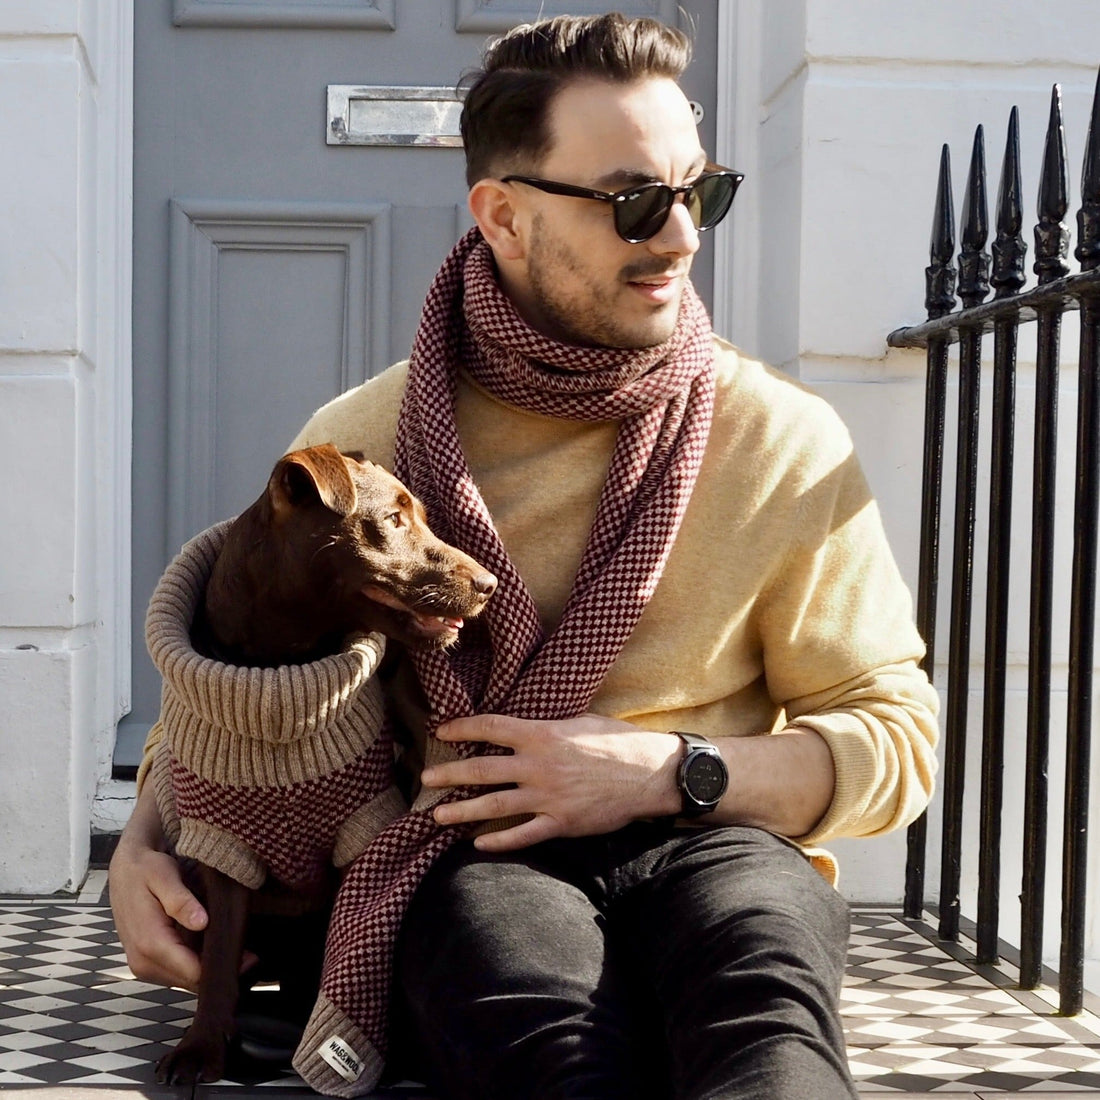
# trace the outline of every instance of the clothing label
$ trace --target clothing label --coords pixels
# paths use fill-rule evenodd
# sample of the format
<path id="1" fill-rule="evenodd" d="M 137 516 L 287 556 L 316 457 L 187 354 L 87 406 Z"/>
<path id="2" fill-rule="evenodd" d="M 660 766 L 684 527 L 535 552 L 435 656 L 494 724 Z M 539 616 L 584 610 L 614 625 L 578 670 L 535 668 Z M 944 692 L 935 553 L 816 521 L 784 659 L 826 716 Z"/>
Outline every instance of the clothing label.
<path id="1" fill-rule="evenodd" d="M 339 1037 L 334 1035 L 324 1042 L 318 1049 L 320 1056 L 337 1072 L 346 1080 L 350 1082 L 355 1082 L 362 1073 L 362 1063 L 357 1053 Z"/>

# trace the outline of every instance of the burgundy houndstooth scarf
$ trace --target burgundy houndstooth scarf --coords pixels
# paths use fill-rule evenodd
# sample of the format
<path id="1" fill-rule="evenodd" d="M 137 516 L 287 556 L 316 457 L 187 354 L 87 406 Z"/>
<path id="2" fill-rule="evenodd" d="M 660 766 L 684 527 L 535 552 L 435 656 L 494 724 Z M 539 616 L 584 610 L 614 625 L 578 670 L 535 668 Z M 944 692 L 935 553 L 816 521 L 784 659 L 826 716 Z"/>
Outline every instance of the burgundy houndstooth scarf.
<path id="1" fill-rule="evenodd" d="M 474 228 L 453 249 L 429 290 L 414 346 L 398 425 L 395 472 L 423 502 L 435 533 L 465 550 L 496 575 L 500 584 L 483 615 L 464 628 L 460 644 L 446 651 L 416 651 L 412 659 L 431 705 L 430 731 L 452 718 L 487 712 L 550 720 L 581 716 L 634 628 L 661 575 L 691 494 L 708 436 L 714 399 L 713 348 L 709 319 L 690 285 L 685 287 L 676 327 L 667 342 L 645 349 L 590 348 L 561 344 L 530 329 L 498 286 L 491 250 Z M 499 398 L 528 411 L 571 420 L 622 421 L 606 481 L 573 587 L 557 628 L 545 639 L 533 599 L 510 561 L 465 461 L 453 415 L 459 369 Z M 389 825 L 344 875 L 330 926 L 320 997 L 294 1061 L 295 1067 L 317 1091 L 351 1097 L 371 1090 L 383 1067 L 393 945 L 405 907 L 430 864 L 469 829 L 439 827 L 428 809 L 416 809 Z M 484 751 L 484 745 L 458 746 L 459 756 Z M 448 800 L 474 792 L 449 791 Z"/>

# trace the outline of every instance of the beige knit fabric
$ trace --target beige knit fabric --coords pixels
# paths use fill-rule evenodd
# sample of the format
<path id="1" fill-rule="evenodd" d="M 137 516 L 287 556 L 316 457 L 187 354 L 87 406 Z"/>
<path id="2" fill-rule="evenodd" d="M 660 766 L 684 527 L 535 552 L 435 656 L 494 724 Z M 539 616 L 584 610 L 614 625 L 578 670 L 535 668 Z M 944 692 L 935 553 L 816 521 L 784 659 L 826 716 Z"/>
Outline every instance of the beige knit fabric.
<path id="1" fill-rule="evenodd" d="M 231 520 L 206 530 L 187 543 L 159 581 L 146 614 L 146 638 L 149 651 L 163 679 L 161 719 L 165 733 L 153 761 L 151 775 L 166 834 L 180 853 L 214 866 L 251 887 L 260 886 L 265 876 L 264 860 L 238 833 L 285 833 L 292 821 L 244 822 L 232 830 L 189 817 L 181 821 L 174 782 L 182 773 L 200 784 L 209 784 L 254 800 L 272 792 L 313 790 L 317 780 L 356 770 L 350 766 L 372 752 L 378 759 L 372 771 L 380 780 L 372 786 L 357 772 L 356 804 L 335 837 L 334 860 L 339 867 L 356 857 L 376 834 L 405 809 L 404 801 L 390 782 L 388 748 L 378 742 L 383 708 L 381 689 L 374 675 L 385 649 L 385 638 L 375 633 L 354 640 L 342 652 L 310 663 L 269 668 L 238 667 L 204 657 L 193 648 L 188 632 Z M 294 815 L 298 828 L 310 828 L 309 812 Z"/>

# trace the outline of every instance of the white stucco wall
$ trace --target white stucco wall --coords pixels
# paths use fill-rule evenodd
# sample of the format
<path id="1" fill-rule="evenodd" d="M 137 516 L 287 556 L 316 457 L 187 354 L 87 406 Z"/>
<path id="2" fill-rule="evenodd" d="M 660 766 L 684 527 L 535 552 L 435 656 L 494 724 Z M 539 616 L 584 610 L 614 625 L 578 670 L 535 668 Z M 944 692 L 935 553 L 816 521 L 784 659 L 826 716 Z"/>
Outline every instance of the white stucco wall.
<path id="1" fill-rule="evenodd" d="M 886 349 L 890 330 L 924 319 L 924 278 L 941 144 L 951 147 L 956 214 L 960 211 L 975 126 L 984 123 L 991 225 L 1010 108 L 1019 106 L 1029 285 L 1034 285 L 1032 227 L 1052 83 L 1061 82 L 1072 181 L 1070 215 L 1075 237 L 1081 160 L 1100 54 L 1094 0 L 1038 5 L 1016 0 L 963 4 L 941 0 L 914 5 L 883 4 L 878 0 L 740 0 L 725 7 L 724 25 L 738 70 L 722 159 L 750 173 L 738 196 L 726 293 L 730 311 L 723 327 L 742 344 L 791 371 L 829 398 L 850 426 L 903 571 L 915 592 L 918 550 L 924 353 Z M 1063 338 L 1062 422 L 1069 431 L 1061 454 L 1052 726 L 1050 824 L 1046 954 L 1055 959 L 1060 909 L 1061 826 L 1076 357 L 1075 319 L 1069 318 Z M 1013 575 L 1002 870 L 1002 934 L 1016 940 L 1021 867 L 1028 579 L 1022 568 Z M 851 899 L 897 902 L 902 896 L 906 838 L 901 832 L 886 838 L 834 844 L 842 860 L 842 888 Z M 979 579 L 975 594 L 971 738 L 965 830 L 963 913 L 974 916 L 977 861 L 984 586 Z M 1030 452 L 1033 409 L 1033 335 L 1021 336 L 1016 450 L 1025 460 L 1015 486 L 1013 548 L 1025 551 L 1030 534 Z M 937 900 L 939 867 L 939 798 L 930 815 L 928 898 Z M 941 571 L 938 655 L 946 656 L 949 573 Z M 979 574 L 985 568 L 987 511 L 978 509 L 976 561 Z M 1089 894 L 1100 897 L 1100 855 L 1094 840 Z M 950 552 L 952 490 L 945 484 L 944 552 Z M 1100 926 L 1093 906 L 1088 954 L 1100 955 Z M 980 462 L 988 464 L 989 432 L 985 422 Z M 944 694 L 947 670 L 939 668 L 936 681 Z M 954 388 L 948 396 L 948 419 L 954 415 Z M 1093 822 L 1100 820 L 1100 800 L 1094 797 Z M 989 392 L 986 388 L 982 415 L 988 419 Z M 945 451 L 955 454 L 952 430 Z"/>
<path id="2" fill-rule="evenodd" d="M 125 820 L 132 788 L 109 781 L 113 725 L 126 708 L 128 655 L 131 0 L 7 0 L 0 9 L 0 143 L 6 166 L 0 185 L 0 448 L 7 485 L 0 521 L 0 891 L 40 892 L 74 885 L 84 873 L 90 824 L 109 829 Z M 1009 108 L 1020 106 L 1026 207 L 1031 216 L 1052 82 L 1062 82 L 1075 205 L 1087 113 L 1100 56 L 1094 47 L 1095 0 L 1036 5 L 1033 0 L 929 0 L 919 5 L 884 4 L 879 0 L 721 0 L 719 159 L 747 172 L 733 218 L 717 231 L 716 328 L 821 390 L 850 424 L 904 572 L 916 587 L 923 356 L 885 348 L 889 330 L 923 318 L 924 273 L 940 144 L 952 145 L 957 210 L 974 126 L 984 122 L 993 197 Z M 897 836 L 838 845 L 847 897 L 894 902 L 902 893 L 905 840 Z M 1018 805 L 1022 744 L 1023 623 L 1014 601 L 1007 802 Z M 1019 868 L 1019 815 L 1010 812 L 1005 828 L 1005 934 L 1011 939 Z M 1054 748 L 1049 928 L 1056 937 L 1060 776 Z M 1067 624 L 1061 592 L 1056 624 L 1056 718 L 1063 718 Z M 1025 361 L 1020 383 L 1018 448 L 1029 446 L 1030 399 Z M 1067 328 L 1063 419 L 1072 419 L 1074 339 Z M 938 860 L 938 829 L 933 811 L 928 894 L 934 899 Z M 974 877 L 977 820 L 968 809 L 967 879 Z M 1027 539 L 1027 492 L 1020 488 L 1015 537 Z M 1069 497 L 1061 504 L 1060 552 L 1068 563 Z M 1100 859 L 1094 853 L 1091 894 L 1100 896 Z M 984 560 L 984 515 L 979 515 L 978 561 Z M 1100 955 L 1094 912 L 1089 954 Z M 1061 463 L 1068 478 L 1072 447 Z"/>
<path id="3" fill-rule="evenodd" d="M 86 871 L 93 801 L 99 782 L 108 774 L 114 724 L 126 705 L 121 670 L 128 662 L 123 622 L 128 595 L 128 454 L 130 183 L 129 4 L 124 0 L 7 0 L 0 12 L 0 140 L 5 166 L 0 182 L 0 456 L 6 487 L 0 531 L 0 891 L 42 892 L 74 887 Z"/>

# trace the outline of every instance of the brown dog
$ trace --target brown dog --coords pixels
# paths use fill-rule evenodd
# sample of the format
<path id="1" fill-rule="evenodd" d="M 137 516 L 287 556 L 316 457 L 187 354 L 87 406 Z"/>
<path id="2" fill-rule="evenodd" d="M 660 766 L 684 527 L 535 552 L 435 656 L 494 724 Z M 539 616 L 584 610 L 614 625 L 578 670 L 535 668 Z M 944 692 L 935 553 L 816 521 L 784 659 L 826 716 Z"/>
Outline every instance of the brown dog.
<path id="1" fill-rule="evenodd" d="M 388 471 L 326 444 L 288 454 L 276 465 L 265 493 L 234 523 L 207 586 L 202 619 L 192 633 L 198 647 L 223 660 L 260 667 L 303 662 L 338 651 L 350 634 L 378 631 L 407 644 L 449 645 L 457 639 L 463 618 L 476 616 L 496 587 L 496 579 L 469 556 L 439 540 L 429 529 L 422 504 Z"/>
<path id="2" fill-rule="evenodd" d="M 440 540 L 429 530 L 423 507 L 393 474 L 327 444 L 287 454 L 276 466 L 263 495 L 231 525 L 211 571 L 190 635 L 196 649 L 229 666 L 277 667 L 302 664 L 341 652 L 351 639 L 376 631 L 409 645 L 447 646 L 456 640 L 464 620 L 479 613 L 496 587 L 496 579 L 469 556 Z M 175 1049 L 158 1061 L 157 1078 L 161 1083 L 182 1084 L 221 1078 L 237 1005 L 239 968 L 252 889 L 201 860 L 197 868 L 210 919 L 202 943 L 200 984 L 195 1019 Z M 269 830 L 289 829 L 286 819 L 264 823 Z"/>

